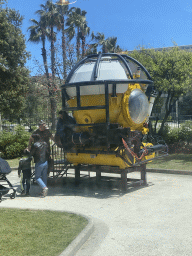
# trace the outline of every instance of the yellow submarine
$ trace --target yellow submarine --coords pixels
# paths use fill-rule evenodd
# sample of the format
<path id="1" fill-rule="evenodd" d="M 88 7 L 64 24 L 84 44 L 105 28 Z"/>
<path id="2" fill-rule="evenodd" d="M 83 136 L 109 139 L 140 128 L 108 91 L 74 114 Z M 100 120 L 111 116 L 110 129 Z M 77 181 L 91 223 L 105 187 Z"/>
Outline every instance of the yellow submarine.
<path id="1" fill-rule="evenodd" d="M 115 170 L 121 173 L 126 181 L 126 173 L 136 170 L 140 167 L 144 173 L 146 170 L 146 162 L 153 160 L 157 155 L 167 155 L 167 145 L 154 145 L 142 140 L 149 131 L 148 124 L 157 92 L 155 90 L 152 79 L 149 73 L 143 65 L 133 58 L 125 54 L 105 53 L 100 53 L 87 56 L 74 66 L 68 76 L 66 82 L 62 87 L 62 107 L 63 111 L 71 112 L 76 123 L 66 123 L 61 140 L 65 153 L 66 160 L 71 164 L 78 166 L 77 177 L 81 166 L 87 166 L 95 168 L 100 174 L 107 169 L 109 173 Z M 141 177 L 145 183 L 145 172 Z"/>

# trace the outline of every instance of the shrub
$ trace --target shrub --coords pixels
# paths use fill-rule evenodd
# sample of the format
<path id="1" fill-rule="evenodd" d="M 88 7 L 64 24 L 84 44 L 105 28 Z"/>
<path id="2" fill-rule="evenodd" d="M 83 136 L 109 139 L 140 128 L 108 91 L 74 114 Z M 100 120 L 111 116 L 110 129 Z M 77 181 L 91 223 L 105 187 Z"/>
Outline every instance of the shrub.
<path id="1" fill-rule="evenodd" d="M 6 159 L 10 159 L 14 158 L 19 157 L 23 154 L 23 150 L 27 147 L 29 138 L 31 134 L 25 131 L 24 127 L 20 126 L 22 125 L 17 125 L 14 132 L 9 132 L 5 131 L 1 132 L 0 137 L 0 145 L 1 157 Z"/>
<path id="2" fill-rule="evenodd" d="M 38 127 L 36 126 L 31 126 L 30 132 L 34 132 Z"/>
<path id="3" fill-rule="evenodd" d="M 164 128 L 162 135 L 163 139 L 165 140 L 167 144 L 173 144 L 179 142 L 184 142 L 188 144 L 192 141 L 192 121 L 186 121 L 182 124 L 181 124 L 179 128 L 170 128 L 167 124 Z"/>
<path id="4" fill-rule="evenodd" d="M 192 121 L 185 121 L 185 122 L 181 124 L 181 127 L 179 132 L 180 134 L 180 140 L 187 142 L 188 145 L 192 140 Z"/>
<path id="5" fill-rule="evenodd" d="M 165 126 L 163 131 L 162 136 L 168 146 L 170 154 L 171 153 L 192 153 L 192 148 L 190 144 L 190 143 L 192 140 L 192 121 L 186 121 L 182 124 L 181 124 L 179 128 L 172 128 L 168 126 Z"/>
<path id="6" fill-rule="evenodd" d="M 173 144 L 179 141 L 180 140 L 180 136 L 179 129 L 177 128 L 169 128 L 169 126 L 167 130 L 163 132 L 162 136 L 168 145 L 169 144 Z"/>

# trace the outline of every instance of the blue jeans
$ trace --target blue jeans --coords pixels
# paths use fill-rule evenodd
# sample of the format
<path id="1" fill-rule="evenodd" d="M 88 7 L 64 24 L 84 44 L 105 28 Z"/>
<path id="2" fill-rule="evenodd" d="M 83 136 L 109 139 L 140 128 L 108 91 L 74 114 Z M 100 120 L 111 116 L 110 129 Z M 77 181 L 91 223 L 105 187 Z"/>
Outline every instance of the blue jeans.
<path id="1" fill-rule="evenodd" d="M 37 182 L 41 187 L 42 189 L 46 187 L 47 185 L 47 175 L 48 167 L 48 163 L 47 161 L 45 162 L 39 162 L 35 164 L 35 178 Z"/>

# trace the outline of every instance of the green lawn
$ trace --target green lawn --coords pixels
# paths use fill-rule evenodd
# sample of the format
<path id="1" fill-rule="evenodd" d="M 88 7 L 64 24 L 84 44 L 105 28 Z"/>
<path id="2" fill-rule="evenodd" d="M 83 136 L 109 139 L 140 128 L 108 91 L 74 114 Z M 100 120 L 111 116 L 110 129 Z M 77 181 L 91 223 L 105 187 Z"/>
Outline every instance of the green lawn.
<path id="1" fill-rule="evenodd" d="M 0 208 L 0 238 L 0 255 L 9 256 L 18 256 L 22 255 L 35 256 L 55 256 L 60 254 L 74 239 L 84 228 L 87 224 L 87 220 L 84 218 L 78 215 L 67 213 L 49 211 L 31 210 L 10 209 Z"/>
<path id="2" fill-rule="evenodd" d="M 14 158 L 16 159 L 11 159 L 7 160 L 5 160 L 9 163 L 10 167 L 18 167 L 19 165 L 19 160 L 22 158 Z"/>
<path id="3" fill-rule="evenodd" d="M 147 164 L 147 168 L 164 169 L 184 170 L 192 171 L 192 154 L 171 154 L 166 157 L 161 158 L 154 160 L 150 163 Z"/>
<path id="4" fill-rule="evenodd" d="M 18 167 L 19 166 L 19 162 L 21 158 L 17 158 L 13 159 L 9 159 L 7 160 L 6 158 L 6 160 L 9 164 L 11 168 L 14 167 Z M 32 163 L 33 164 L 34 164 L 33 160 Z"/>

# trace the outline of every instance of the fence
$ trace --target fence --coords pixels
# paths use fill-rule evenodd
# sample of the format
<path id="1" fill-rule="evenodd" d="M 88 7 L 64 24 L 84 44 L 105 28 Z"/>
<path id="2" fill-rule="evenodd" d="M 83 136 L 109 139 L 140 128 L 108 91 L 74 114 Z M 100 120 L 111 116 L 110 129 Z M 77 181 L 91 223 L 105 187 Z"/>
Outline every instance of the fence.
<path id="1" fill-rule="evenodd" d="M 25 131 L 30 132 L 36 128 L 38 128 L 38 125 L 40 120 L 34 119 L 29 122 L 23 123 L 11 123 L 8 121 L 4 121 L 1 123 L 0 124 L 0 131 L 6 130 L 4 131 L 14 132 L 16 126 L 19 125 L 23 126 L 25 129 Z M 45 122 L 47 127 L 50 129 L 52 128 L 52 124 L 50 120 L 43 119 Z"/>
<path id="2" fill-rule="evenodd" d="M 186 121 L 192 121 L 192 115 L 183 115 L 176 117 L 177 116 L 173 114 L 171 115 L 170 115 L 166 123 L 168 125 L 173 128 L 179 128 L 181 124 L 185 122 Z M 24 126 L 25 130 L 26 131 L 31 132 L 35 127 L 37 128 L 40 120 L 34 119 L 27 123 L 21 123 L 20 125 Z M 14 132 L 15 126 L 19 125 L 18 124 L 4 121 L 1 123 L 0 124 L 0 131 L 5 130 Z M 157 127 L 159 127 L 163 118 L 164 117 L 159 114 L 156 114 L 151 117 L 151 120 L 156 120 L 157 117 L 159 119 Z M 43 119 L 45 122 L 48 128 L 51 129 L 52 124 L 50 120 L 48 119 Z"/>
<path id="3" fill-rule="evenodd" d="M 167 122 L 164 124 L 170 126 L 172 128 L 179 128 L 181 124 L 182 124 L 186 121 L 192 121 L 192 115 L 184 115 L 176 116 L 176 114 L 172 113 L 174 114 L 171 114 L 168 118 Z M 155 121 L 157 119 L 159 120 L 157 125 L 157 129 L 160 126 L 163 119 L 164 115 L 158 114 L 153 115 L 150 119 L 153 121 Z"/>

